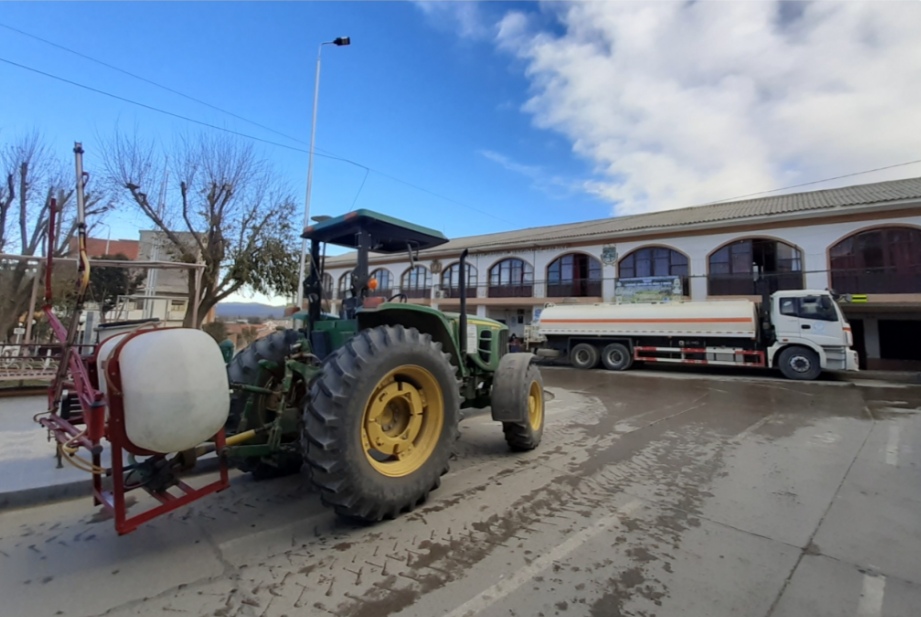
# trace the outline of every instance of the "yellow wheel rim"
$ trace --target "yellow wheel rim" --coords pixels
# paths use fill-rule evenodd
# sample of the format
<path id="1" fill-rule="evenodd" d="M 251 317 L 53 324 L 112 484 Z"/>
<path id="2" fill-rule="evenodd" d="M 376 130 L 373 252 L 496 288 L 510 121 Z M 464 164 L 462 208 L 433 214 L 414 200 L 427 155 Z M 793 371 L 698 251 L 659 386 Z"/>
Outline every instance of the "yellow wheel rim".
<path id="1" fill-rule="evenodd" d="M 543 393 L 540 383 L 537 381 L 532 381 L 529 389 L 528 404 L 529 422 L 533 430 L 538 430 L 542 427 L 544 410 Z"/>
<path id="2" fill-rule="evenodd" d="M 371 466 L 383 475 L 391 477 L 403 477 L 411 474 L 421 468 L 433 453 L 439 441 L 444 425 L 444 400 L 441 386 L 432 373 L 421 367 L 413 365 L 405 365 L 388 372 L 376 385 L 365 407 L 361 425 L 362 447 Z"/>

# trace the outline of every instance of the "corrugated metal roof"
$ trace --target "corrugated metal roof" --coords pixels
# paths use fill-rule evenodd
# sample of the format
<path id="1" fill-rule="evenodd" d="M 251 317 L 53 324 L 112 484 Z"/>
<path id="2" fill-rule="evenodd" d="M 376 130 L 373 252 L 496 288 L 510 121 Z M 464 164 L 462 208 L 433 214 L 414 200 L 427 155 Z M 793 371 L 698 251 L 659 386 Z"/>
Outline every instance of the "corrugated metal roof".
<path id="1" fill-rule="evenodd" d="M 669 228 L 674 227 L 734 221 L 767 216 L 792 214 L 878 204 L 916 199 L 921 199 L 921 177 L 775 196 L 697 206 L 665 211 L 558 225 L 538 227 L 505 232 L 456 238 L 430 251 L 434 253 L 459 252 L 466 248 L 487 249 L 492 247 L 509 246 L 554 240 L 562 242 Z M 327 258 L 328 265 L 345 264 L 355 261 L 354 253 Z"/>

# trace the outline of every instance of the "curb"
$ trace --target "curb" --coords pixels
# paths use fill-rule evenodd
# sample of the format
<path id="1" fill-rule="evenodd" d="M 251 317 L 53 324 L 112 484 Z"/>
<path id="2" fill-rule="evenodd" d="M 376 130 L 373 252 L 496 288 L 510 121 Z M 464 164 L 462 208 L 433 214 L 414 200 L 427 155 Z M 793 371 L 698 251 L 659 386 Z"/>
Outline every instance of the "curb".
<path id="1" fill-rule="evenodd" d="M 92 500 L 92 478 L 83 480 L 0 493 L 0 513 L 5 511 L 29 508 L 64 501 L 72 500 L 84 497 Z M 191 472 L 184 474 L 182 478 L 189 478 L 215 472 L 219 469 L 218 458 L 209 458 L 201 460 Z"/>

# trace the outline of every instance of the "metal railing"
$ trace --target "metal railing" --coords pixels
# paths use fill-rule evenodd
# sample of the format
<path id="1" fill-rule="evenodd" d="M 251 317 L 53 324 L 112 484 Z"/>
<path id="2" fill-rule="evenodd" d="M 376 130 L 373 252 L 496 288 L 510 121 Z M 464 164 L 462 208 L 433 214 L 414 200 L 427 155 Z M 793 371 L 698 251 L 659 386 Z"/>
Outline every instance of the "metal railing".
<path id="1" fill-rule="evenodd" d="M 921 264 L 916 266 L 897 268 L 874 268 L 839 270 L 832 270 L 831 275 L 831 285 L 835 292 L 853 294 L 898 294 L 921 293 Z"/>
<path id="2" fill-rule="evenodd" d="M 709 296 L 760 295 L 760 286 L 756 283 L 752 274 L 731 274 L 707 275 Z M 791 272 L 789 273 L 769 273 L 764 276 L 771 293 L 782 290 L 804 289 L 802 272 Z"/>
<path id="3" fill-rule="evenodd" d="M 61 346 L 57 344 L 1 344 L 0 349 L 0 382 L 19 381 L 41 381 L 48 382 L 54 378 L 61 356 Z"/>
<path id="4" fill-rule="evenodd" d="M 600 297 L 602 294 L 602 282 L 599 278 L 598 280 L 578 280 L 569 282 L 557 283 L 549 283 L 547 286 L 547 297 Z"/>
<path id="5" fill-rule="evenodd" d="M 823 289 L 828 287 L 837 292 L 852 294 L 910 294 L 921 293 L 921 266 L 911 268 L 883 269 L 822 270 L 767 273 L 763 274 L 770 292 L 803 289 L 807 286 Z M 572 298 L 602 298 L 607 302 L 617 280 L 609 277 L 601 280 L 580 280 L 562 283 L 555 281 L 535 280 L 526 284 L 498 285 L 485 282 L 467 287 L 468 298 L 545 298 L 549 299 Z M 760 296 L 760 287 L 751 273 L 737 274 L 697 274 L 681 277 L 684 297 L 691 297 L 691 288 L 704 297 L 695 296 L 695 300 L 704 300 L 708 297 L 716 298 L 728 296 Z M 372 295 L 389 297 L 402 291 L 411 299 L 429 299 L 432 295 L 432 289 L 428 287 L 406 291 L 394 286 L 385 290 L 378 290 Z M 459 287 L 442 287 L 441 299 L 456 300 L 459 296 Z M 340 293 L 331 300 L 342 300 Z M 697 286 L 702 280 L 706 284 Z"/>
<path id="6" fill-rule="evenodd" d="M 533 297 L 534 284 L 527 284 L 525 285 L 488 285 L 487 297 L 497 298 L 520 297 Z"/>

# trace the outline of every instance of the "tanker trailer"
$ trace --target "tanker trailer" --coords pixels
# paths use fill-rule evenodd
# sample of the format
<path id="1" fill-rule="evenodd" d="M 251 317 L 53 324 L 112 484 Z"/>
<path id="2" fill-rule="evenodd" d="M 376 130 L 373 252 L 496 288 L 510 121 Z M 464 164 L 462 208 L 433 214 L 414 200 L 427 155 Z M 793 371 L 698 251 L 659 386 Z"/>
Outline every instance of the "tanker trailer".
<path id="1" fill-rule="evenodd" d="M 852 348 L 851 328 L 829 291 L 797 290 L 773 293 L 760 303 L 744 300 L 654 304 L 632 304 L 550 305 L 543 310 L 538 326 L 539 356 L 567 356 L 574 367 L 587 370 L 602 364 L 608 370 L 625 371 L 638 362 L 671 363 L 777 369 L 788 379 L 815 380 L 823 370 L 857 370 L 857 354 Z"/>

